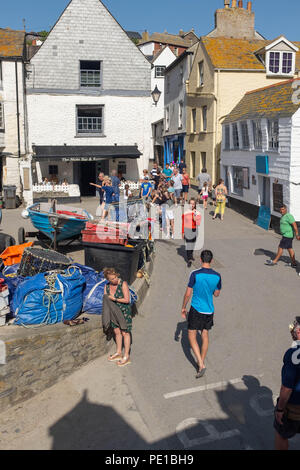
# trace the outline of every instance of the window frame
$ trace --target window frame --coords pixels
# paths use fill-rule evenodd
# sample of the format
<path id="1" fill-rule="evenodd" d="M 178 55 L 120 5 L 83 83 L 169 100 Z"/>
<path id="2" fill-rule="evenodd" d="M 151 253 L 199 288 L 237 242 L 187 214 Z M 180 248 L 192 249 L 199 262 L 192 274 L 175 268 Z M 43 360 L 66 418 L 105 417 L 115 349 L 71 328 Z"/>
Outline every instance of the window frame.
<path id="1" fill-rule="evenodd" d="M 89 105 L 83 104 L 77 104 L 76 107 L 76 136 L 79 137 L 90 137 L 95 136 L 93 137 L 103 136 L 104 134 L 104 105 L 95 105 L 87 104 Z M 101 109 L 101 117 L 90 117 L 91 120 L 92 119 L 101 119 L 101 132 L 98 128 L 97 130 L 93 132 L 93 131 L 89 129 L 85 132 L 79 130 L 79 119 L 78 112 L 80 108 L 93 109 Z M 86 119 L 89 119 L 89 117 L 86 117 Z"/>
<path id="2" fill-rule="evenodd" d="M 268 119 L 268 149 L 273 151 L 275 152 L 279 152 L 279 120 L 277 119 Z M 275 123 L 277 123 L 277 132 L 274 132 Z"/>
<path id="3" fill-rule="evenodd" d="M 230 125 L 228 124 L 229 125 L 225 125 L 224 132 L 224 150 L 229 150 L 231 149 L 230 134 Z"/>
<path id="4" fill-rule="evenodd" d="M 233 146 L 233 150 L 239 150 L 240 148 L 240 141 L 239 136 L 238 123 L 233 123 L 232 126 L 232 136 Z M 236 133 L 235 131 L 236 129 Z"/>
<path id="5" fill-rule="evenodd" d="M 248 122 L 245 120 L 240 122 L 240 126 L 242 141 L 242 149 L 247 150 L 251 149 L 250 148 L 250 139 L 249 135 Z M 245 133 L 244 131 L 246 130 L 247 132 Z"/>
<path id="6" fill-rule="evenodd" d="M 204 62 L 203 60 L 199 62 L 198 63 L 198 88 L 203 87 L 204 85 Z"/>
<path id="7" fill-rule="evenodd" d="M 252 120 L 252 125 L 253 141 L 253 145 L 255 150 L 262 150 L 262 143 L 263 145 L 262 138 L 262 131 L 261 120 Z M 258 134 L 254 131 L 257 130 L 259 131 Z M 259 144 L 259 140 L 260 138 L 260 142 Z"/>
<path id="8" fill-rule="evenodd" d="M 232 193 L 241 197 L 244 197 L 244 189 L 250 190 L 250 169 L 249 167 L 237 166 L 233 166 L 232 169 L 232 183 L 233 181 L 232 189 Z M 239 182 L 239 186 L 237 188 L 236 183 Z"/>
<path id="9" fill-rule="evenodd" d="M 182 129 L 183 125 L 183 101 L 179 101 L 178 116 L 178 129 Z"/>
<path id="10" fill-rule="evenodd" d="M 201 110 L 202 124 L 202 132 L 207 132 L 208 122 L 208 107 L 206 104 L 204 107 L 203 105 Z"/>
<path id="11" fill-rule="evenodd" d="M 102 79 L 102 61 L 100 60 L 79 60 L 79 82 L 80 88 L 87 89 L 93 88 L 96 89 L 101 89 L 103 80 Z M 87 83 L 85 84 L 82 83 L 82 72 L 89 72 L 95 74 L 95 72 L 99 73 L 99 84 L 88 84 L 88 80 L 87 78 Z M 99 63 L 99 70 L 95 69 L 82 69 L 81 66 L 83 62 L 88 63 L 88 62 L 93 63 Z M 87 73 L 87 77 L 88 77 L 88 73 Z"/>
<path id="12" fill-rule="evenodd" d="M 0 101 L 0 131 L 2 131 L 3 132 L 5 128 L 4 115 L 4 102 L 2 101 Z"/>
<path id="13" fill-rule="evenodd" d="M 191 113 L 191 132 L 192 134 L 196 134 L 197 124 L 197 108 L 192 108 Z"/>
<path id="14" fill-rule="evenodd" d="M 266 67 L 267 71 L 267 75 L 272 76 L 284 76 L 289 77 L 294 76 L 295 72 L 296 54 L 295 52 L 291 51 L 286 51 L 272 50 L 267 52 L 267 62 Z M 291 71 L 289 72 L 283 72 L 283 60 L 284 54 L 289 54 L 292 56 L 292 60 Z M 278 72 L 274 72 L 270 70 L 271 54 L 279 54 L 279 68 Z"/>
<path id="15" fill-rule="evenodd" d="M 165 76 L 165 74 L 166 66 L 158 65 L 159 66 L 155 66 L 155 78 L 164 78 Z M 159 74 L 158 73 L 158 69 L 163 69 L 163 75 Z"/>

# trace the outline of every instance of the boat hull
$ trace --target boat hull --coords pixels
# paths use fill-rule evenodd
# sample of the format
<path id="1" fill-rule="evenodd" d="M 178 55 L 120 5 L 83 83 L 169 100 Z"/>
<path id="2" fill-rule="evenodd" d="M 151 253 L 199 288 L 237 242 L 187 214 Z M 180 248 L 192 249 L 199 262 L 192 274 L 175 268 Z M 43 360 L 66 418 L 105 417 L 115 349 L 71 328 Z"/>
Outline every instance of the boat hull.
<path id="1" fill-rule="evenodd" d="M 92 220 L 92 216 L 87 212 L 80 209 L 66 208 L 66 206 L 57 206 L 56 213 L 51 212 L 51 206 L 46 204 L 35 204 L 28 208 L 29 217 L 34 227 L 54 242 L 56 232 L 56 240 L 57 242 L 73 238 L 80 235 L 82 230 L 84 230 L 86 223 Z M 58 213 L 67 211 L 68 215 Z M 55 229 L 53 225 L 57 227 Z"/>

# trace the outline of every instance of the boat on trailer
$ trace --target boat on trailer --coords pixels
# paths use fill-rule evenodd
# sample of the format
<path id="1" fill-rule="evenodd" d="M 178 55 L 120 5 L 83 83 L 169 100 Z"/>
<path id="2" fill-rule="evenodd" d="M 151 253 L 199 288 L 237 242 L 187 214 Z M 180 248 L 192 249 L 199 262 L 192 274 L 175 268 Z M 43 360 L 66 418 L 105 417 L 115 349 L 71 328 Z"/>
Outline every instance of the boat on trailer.
<path id="1" fill-rule="evenodd" d="M 86 223 L 93 221 L 93 216 L 83 209 L 70 207 L 65 205 L 56 204 L 56 200 L 49 203 L 36 203 L 26 209 L 22 215 L 25 218 L 30 218 L 32 224 L 39 231 L 38 238 L 43 238 L 39 236 L 41 234 L 51 240 L 51 244 L 55 250 L 59 241 L 69 240 L 71 242 L 81 236 L 81 231 L 84 230 Z M 25 238 L 25 230 L 20 228 L 19 235 L 19 243 L 21 238 Z M 24 236 L 22 237 L 23 232 Z"/>

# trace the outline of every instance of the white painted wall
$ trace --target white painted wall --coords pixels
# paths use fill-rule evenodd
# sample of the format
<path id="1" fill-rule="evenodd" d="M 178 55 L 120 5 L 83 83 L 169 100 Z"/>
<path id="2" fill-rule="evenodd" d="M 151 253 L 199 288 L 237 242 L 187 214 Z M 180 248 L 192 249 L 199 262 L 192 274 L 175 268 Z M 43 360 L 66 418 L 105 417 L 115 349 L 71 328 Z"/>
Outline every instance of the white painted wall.
<path id="1" fill-rule="evenodd" d="M 136 161 L 127 160 L 129 169 L 135 169 L 137 162 L 139 174 L 129 175 L 131 177 L 138 177 L 144 168 L 148 168 L 150 154 L 151 132 L 150 118 L 152 103 L 152 97 L 123 97 L 105 96 L 99 97 L 76 95 L 28 94 L 29 137 L 30 149 L 34 145 L 56 145 L 60 146 L 65 144 L 75 146 L 104 146 L 117 144 L 121 146 L 129 146 L 137 144 L 142 156 Z M 76 105 L 100 104 L 104 106 L 104 137 L 76 137 Z M 123 156 L 120 161 L 126 161 Z"/>
<path id="2" fill-rule="evenodd" d="M 169 129 L 165 129 L 165 136 L 169 136 L 184 133 L 186 133 L 186 107 L 187 103 L 186 86 L 186 82 L 189 78 L 193 62 L 193 54 L 182 57 L 175 66 L 168 71 L 166 75 L 169 77 L 170 85 L 168 90 L 167 82 L 168 78 L 165 78 L 166 87 L 165 90 L 164 108 L 169 108 Z M 182 127 L 183 128 L 179 129 L 179 122 L 178 118 L 179 114 L 179 104 L 181 101 L 183 104 Z"/>
<path id="3" fill-rule="evenodd" d="M 154 43 L 152 42 L 149 43 L 141 45 L 138 46 L 142 53 L 146 56 L 152 56 L 154 53 Z"/>
<path id="4" fill-rule="evenodd" d="M 224 167 L 228 167 L 230 185 L 229 190 L 230 196 L 256 206 L 260 206 L 261 202 L 259 193 L 260 189 L 259 180 L 259 176 L 256 172 L 256 155 L 269 155 L 269 175 L 265 175 L 270 178 L 270 191 L 271 209 L 273 209 L 273 196 L 272 187 L 274 180 L 278 180 L 278 183 L 283 185 L 283 194 L 284 202 L 297 221 L 300 221 L 300 156 L 299 152 L 300 144 L 300 115 L 299 111 L 291 118 L 281 118 L 279 121 L 279 152 L 269 151 L 268 147 L 267 119 L 262 119 L 263 148 L 262 151 L 253 149 L 253 141 L 251 121 L 248 121 L 248 127 L 250 134 L 250 150 L 224 150 L 225 141 L 224 137 L 225 133 L 223 125 L 223 133 L 221 159 L 221 177 L 225 179 L 225 172 Z M 250 169 L 250 190 L 243 189 L 243 197 L 233 193 L 232 171 L 234 166 L 245 167 Z M 257 185 L 252 185 L 252 175 L 255 175 Z M 280 214 L 272 210 L 272 214 L 279 218 Z"/>
<path id="5" fill-rule="evenodd" d="M 151 92 L 157 87 L 161 92 L 160 100 L 156 106 L 152 104 L 151 117 L 151 123 L 155 123 L 159 121 L 164 119 L 164 111 L 165 89 L 165 77 L 155 77 L 155 66 L 164 66 L 168 67 L 178 57 L 174 54 L 169 47 L 166 47 L 153 63 L 153 67 L 151 71 Z M 154 141 L 152 136 L 150 159 L 154 159 Z"/>
<path id="6" fill-rule="evenodd" d="M 0 87 L 0 99 L 4 105 L 4 116 L 5 132 L 1 133 L 2 141 L 1 147 L 4 153 L 11 153 L 15 157 L 6 157 L 3 162 L 3 184 L 9 184 L 16 185 L 18 194 L 20 193 L 20 179 L 18 153 L 17 111 L 16 78 L 15 62 L 2 60 L 2 87 Z M 26 151 L 25 144 L 24 98 L 23 65 L 20 60 L 17 65 L 18 77 L 18 87 L 20 123 L 21 154 L 23 157 Z"/>

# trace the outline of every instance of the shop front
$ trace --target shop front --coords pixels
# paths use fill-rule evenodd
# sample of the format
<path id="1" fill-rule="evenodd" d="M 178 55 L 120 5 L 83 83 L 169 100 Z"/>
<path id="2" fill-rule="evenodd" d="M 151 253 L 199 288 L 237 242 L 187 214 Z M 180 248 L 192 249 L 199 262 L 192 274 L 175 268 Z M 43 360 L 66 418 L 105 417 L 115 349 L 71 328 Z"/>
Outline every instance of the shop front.
<path id="1" fill-rule="evenodd" d="M 178 164 L 185 161 L 185 134 L 176 135 L 165 137 L 164 150 L 164 164 L 169 163 L 174 163 Z"/>
<path id="2" fill-rule="evenodd" d="M 121 177 L 129 178 L 131 169 L 135 166 L 134 163 L 142 155 L 136 146 L 116 146 L 87 146 L 83 147 L 77 146 L 35 146 L 33 156 L 35 163 L 35 168 L 33 172 L 33 180 L 36 185 L 43 186 L 63 187 L 70 186 L 78 188 L 77 192 L 79 196 L 87 197 L 96 195 L 96 189 L 89 183 L 96 183 L 100 171 L 106 175 L 110 175 L 112 170 L 116 169 Z"/>

